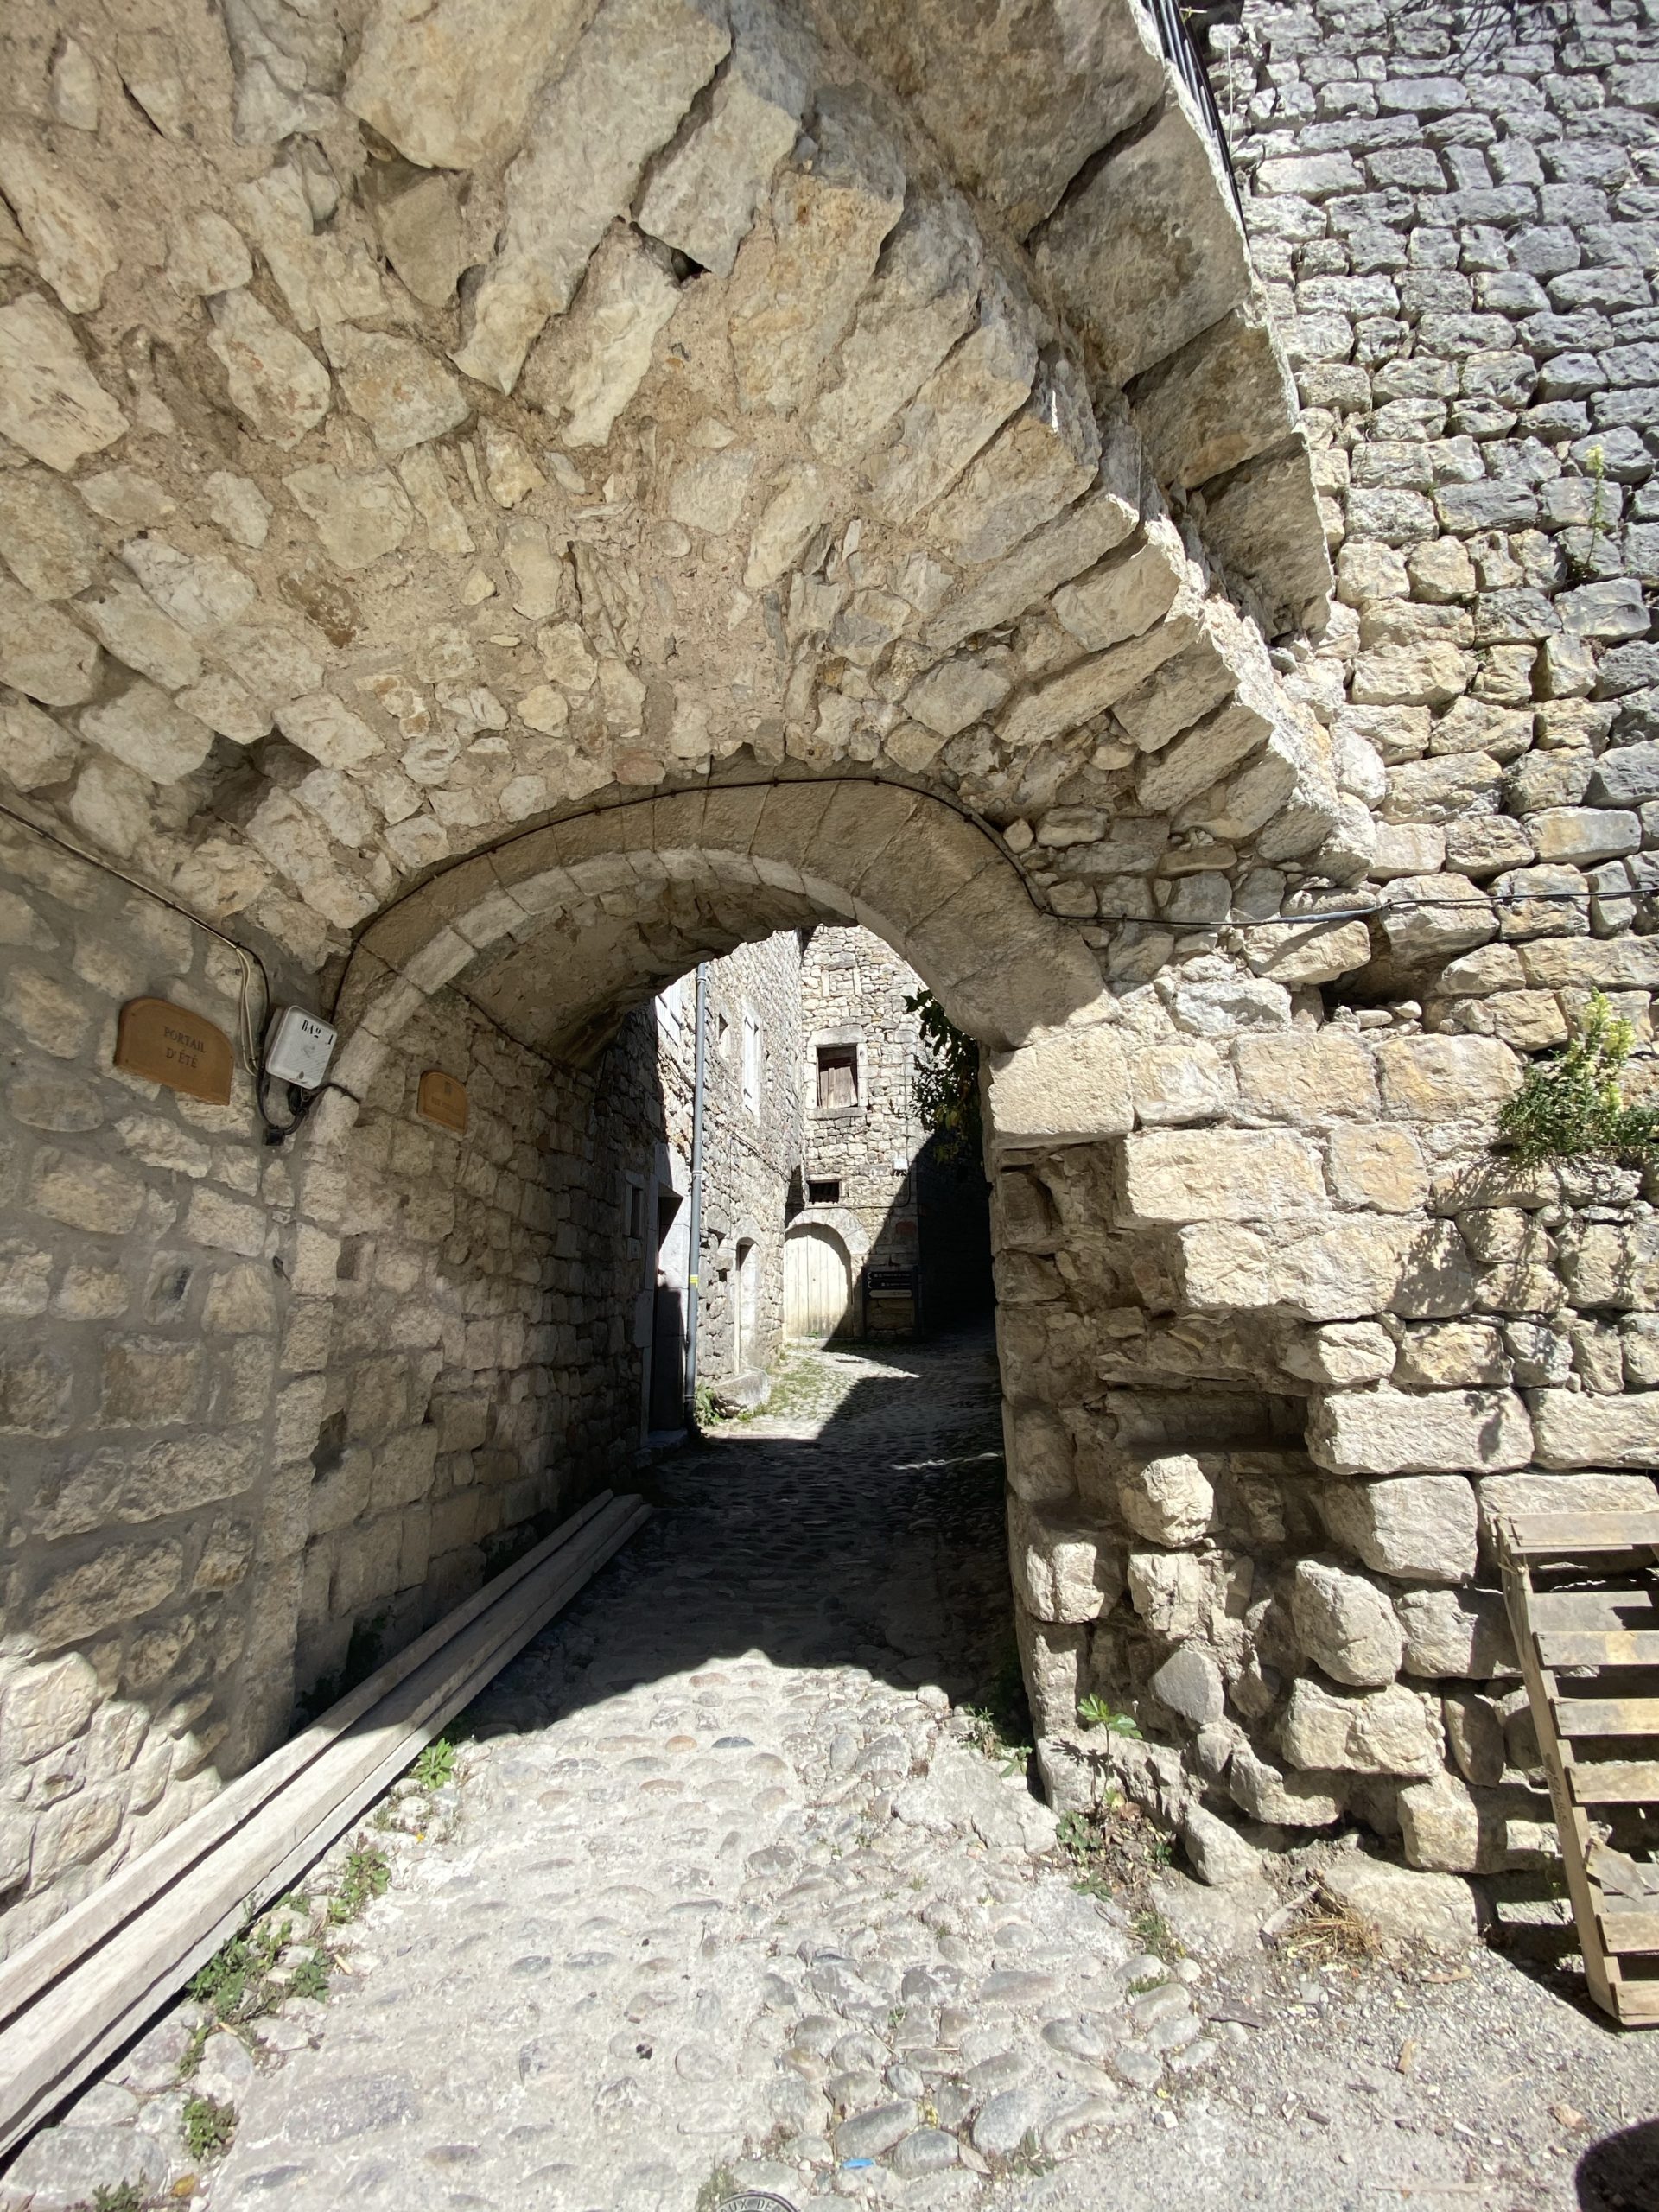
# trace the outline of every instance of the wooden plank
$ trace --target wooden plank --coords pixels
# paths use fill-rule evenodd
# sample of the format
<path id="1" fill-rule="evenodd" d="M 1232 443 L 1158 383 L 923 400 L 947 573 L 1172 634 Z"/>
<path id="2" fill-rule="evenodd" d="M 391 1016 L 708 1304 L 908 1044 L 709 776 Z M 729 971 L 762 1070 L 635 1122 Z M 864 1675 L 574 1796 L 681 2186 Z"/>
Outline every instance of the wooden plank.
<path id="1" fill-rule="evenodd" d="M 267 1799 L 317 1758 L 368 1710 L 519 1582 L 538 1572 L 611 1504 L 614 1494 L 607 1489 L 572 1516 L 538 1545 L 448 1613 L 297 1735 L 232 1782 L 199 1811 L 20 1950 L 0 1968 L 0 2027 L 96 1941 L 118 1926 L 225 1836 L 244 1825 Z"/>
<path id="2" fill-rule="evenodd" d="M 1627 1911 L 1612 1911 L 1605 1904 L 1599 1918 L 1605 1948 L 1615 1955 L 1659 1953 L 1659 1910 L 1638 1909 Z"/>
<path id="3" fill-rule="evenodd" d="M 1541 1629 L 1536 1631 L 1541 1663 L 1548 1668 L 1624 1666 L 1651 1666 L 1659 1663 L 1659 1630 L 1635 1630 L 1624 1629 L 1549 1630 Z"/>
<path id="4" fill-rule="evenodd" d="M 1568 1739 L 1610 1736 L 1659 1736 L 1659 1697 L 1624 1697 L 1606 1699 L 1560 1699 L 1554 1719 L 1560 1735 Z"/>
<path id="5" fill-rule="evenodd" d="M 101 1929 L 75 1960 L 0 2029 L 0 2153 L 10 2148 L 126 2040 L 238 1926 L 324 1852 L 419 1751 L 588 1580 L 650 1514 L 643 1500 L 613 1500 L 528 1574 L 510 1572 L 488 1587 L 497 1594 L 480 1609 L 468 1601 L 467 1622 L 297 1771 L 289 1771 L 248 1821 L 219 1835 L 113 1929 Z"/>
<path id="6" fill-rule="evenodd" d="M 1512 1547 L 1509 1523 L 1499 1522 L 1499 1550 L 1506 1608 L 1528 1694 L 1529 1704 L 1551 1796 L 1562 1851 L 1562 1862 L 1590 1995 L 1603 2010 L 1617 2018 L 1617 1962 L 1610 1961 L 1602 1940 L 1598 1910 L 1599 1893 L 1588 1875 L 1586 1864 L 1587 1829 L 1585 1815 L 1570 1796 L 1554 1707 L 1554 1678 L 1540 1667 L 1530 1609 L 1533 1594 L 1527 1562 Z"/>
<path id="7" fill-rule="evenodd" d="M 1547 1512 L 1510 1516 L 1506 1522 L 1510 1549 L 1517 1555 L 1535 1560 L 1539 1554 L 1553 1552 L 1568 1554 L 1659 1548 L 1659 1510 L 1633 1512 Z"/>
<path id="8" fill-rule="evenodd" d="M 1654 1589 L 1648 1586 L 1626 1591 L 1616 1588 L 1531 1592 L 1531 1617 L 1535 1630 L 1582 1630 L 1637 1629 L 1651 1624 L 1659 1626 L 1659 1611 L 1656 1611 Z"/>
<path id="9" fill-rule="evenodd" d="M 1611 1761 L 1579 1763 L 1575 1760 L 1567 1764 L 1567 1778 L 1574 1801 L 1581 1805 L 1659 1802 L 1659 1763 Z"/>
<path id="10" fill-rule="evenodd" d="M 1632 1981 L 1621 1980 L 1617 1988 L 1617 2014 L 1622 2024 L 1637 2025 L 1659 2024 L 1659 1980 L 1643 1980 Z"/>

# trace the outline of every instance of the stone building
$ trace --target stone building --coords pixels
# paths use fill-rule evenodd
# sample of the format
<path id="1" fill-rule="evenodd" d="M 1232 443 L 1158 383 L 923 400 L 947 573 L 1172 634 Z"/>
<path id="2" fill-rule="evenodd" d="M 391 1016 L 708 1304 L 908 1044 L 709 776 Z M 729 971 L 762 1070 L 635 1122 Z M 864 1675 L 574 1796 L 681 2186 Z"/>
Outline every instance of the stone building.
<path id="1" fill-rule="evenodd" d="M 819 1241 L 828 1247 L 827 1267 L 816 1275 L 810 1262 L 795 1267 L 799 1334 L 819 1334 L 830 1320 L 836 1333 L 875 1337 L 913 1334 L 918 1322 L 920 1249 L 915 1162 L 927 1138 L 912 1096 L 920 1026 L 905 1001 L 920 988 L 920 980 L 892 951 L 863 929 L 825 926 L 810 938 L 802 969 L 804 1209 L 791 1219 L 790 1236 L 805 1255 Z M 826 1277 L 832 1294 L 830 1307 L 813 1312 L 810 1289 Z M 840 1301 L 842 1319 L 834 1320 L 833 1305 Z"/>
<path id="2" fill-rule="evenodd" d="M 638 1331 L 656 1161 L 617 1102 L 656 1080 L 649 1028 L 621 1020 L 704 960 L 779 931 L 861 924 L 891 945 L 983 1048 L 1015 1589 L 1027 1676 L 1056 1788 L 1090 1787 L 1078 1693 L 1132 1703 L 1151 1745 L 1141 1782 L 1213 1866 L 1230 1811 L 1299 1827 L 1363 1818 L 1422 1866 L 1500 1865 L 1538 1848 L 1541 1813 L 1492 1583 L 1492 1521 L 1520 1501 L 1647 1502 L 1659 1447 L 1655 1216 L 1633 1170 L 1519 1170 L 1491 1147 L 1498 1108 L 1599 988 L 1649 1033 L 1659 665 L 1653 629 L 1659 102 L 1647 0 L 1499 14 L 1251 6 L 1218 40 L 1217 98 L 1240 176 L 1236 203 L 1198 73 L 1132 0 L 1030 10 L 964 40 L 945 0 L 572 0 L 194 10 L 74 0 L 0 24 L 0 772 L 6 1473 L 0 1941 L 15 1947 L 265 1750 L 365 1622 L 396 1637 L 632 1459 L 639 1432 Z M 149 995 L 233 1040 L 227 1103 L 115 1064 L 121 1008 Z M 327 1016 L 340 1045 L 302 1125 L 256 1070 L 272 1003 Z M 427 1073 L 465 1086 L 465 1129 L 420 1112 Z"/>
<path id="3" fill-rule="evenodd" d="M 784 931 L 708 963 L 706 982 L 705 1114 L 698 1319 L 698 1373 L 725 1398 L 752 1403 L 761 1395 L 765 1371 L 775 1363 L 785 1336 L 784 1232 L 791 1187 L 800 1173 L 803 1101 L 800 1091 L 802 949 L 798 933 Z M 683 1198 L 691 1184 L 696 976 L 693 972 L 671 985 L 656 999 L 660 1076 L 666 1111 L 665 1146 L 675 1192 Z M 649 1426 L 658 1430 L 682 1427 L 681 1408 L 671 1403 L 658 1408 Z M 687 1250 L 675 1248 L 682 1289 Z"/>

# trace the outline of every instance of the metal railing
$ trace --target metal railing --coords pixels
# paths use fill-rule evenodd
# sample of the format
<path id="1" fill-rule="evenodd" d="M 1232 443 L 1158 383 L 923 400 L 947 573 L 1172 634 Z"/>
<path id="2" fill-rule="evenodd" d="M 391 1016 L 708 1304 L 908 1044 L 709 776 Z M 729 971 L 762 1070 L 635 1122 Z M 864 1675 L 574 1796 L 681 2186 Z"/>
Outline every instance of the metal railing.
<path id="1" fill-rule="evenodd" d="M 1202 55 L 1188 26 L 1186 13 L 1178 0 L 1146 0 L 1166 56 L 1196 102 L 1219 152 L 1242 221 L 1243 205 L 1226 133 Z"/>

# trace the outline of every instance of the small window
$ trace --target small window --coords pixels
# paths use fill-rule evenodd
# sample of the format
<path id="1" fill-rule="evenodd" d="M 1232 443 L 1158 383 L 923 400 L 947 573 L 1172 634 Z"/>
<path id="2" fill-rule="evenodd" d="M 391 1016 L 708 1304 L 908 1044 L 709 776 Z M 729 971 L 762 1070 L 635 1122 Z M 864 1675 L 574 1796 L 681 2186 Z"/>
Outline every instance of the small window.
<path id="1" fill-rule="evenodd" d="M 835 1205 L 839 1203 L 841 1196 L 841 1183 L 839 1179 L 809 1179 L 808 1187 L 809 1203 L 814 1205 Z"/>
<path id="2" fill-rule="evenodd" d="M 760 1109 L 761 1085 L 761 1038 L 759 1020 L 750 1010 L 745 1009 L 742 1019 L 742 1061 L 741 1074 L 742 1102 L 746 1109 L 758 1115 Z"/>
<path id="3" fill-rule="evenodd" d="M 857 1048 L 855 1045 L 820 1046 L 817 1052 L 817 1107 L 822 1112 L 855 1108 L 858 1102 Z"/>
<path id="4" fill-rule="evenodd" d="M 625 1215 L 626 1234 L 629 1239 L 637 1241 L 644 1236 L 645 1191 L 641 1184 L 630 1181 L 626 1186 L 625 1197 Z"/>

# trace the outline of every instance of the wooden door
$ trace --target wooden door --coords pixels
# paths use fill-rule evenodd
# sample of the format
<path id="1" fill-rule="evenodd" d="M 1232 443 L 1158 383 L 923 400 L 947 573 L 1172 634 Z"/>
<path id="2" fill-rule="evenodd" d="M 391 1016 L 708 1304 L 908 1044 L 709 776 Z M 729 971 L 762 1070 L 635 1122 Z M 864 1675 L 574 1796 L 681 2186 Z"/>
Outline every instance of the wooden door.
<path id="1" fill-rule="evenodd" d="M 791 1233 L 785 1243 L 785 1332 L 791 1337 L 820 1340 L 852 1333 L 850 1274 L 845 1250 L 831 1230 L 810 1224 Z"/>

